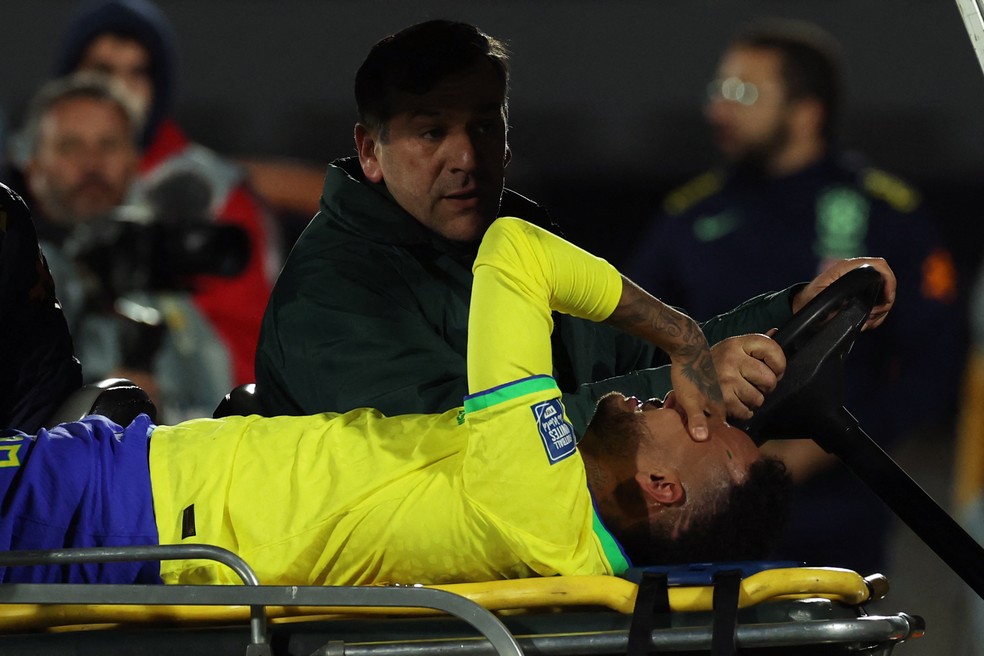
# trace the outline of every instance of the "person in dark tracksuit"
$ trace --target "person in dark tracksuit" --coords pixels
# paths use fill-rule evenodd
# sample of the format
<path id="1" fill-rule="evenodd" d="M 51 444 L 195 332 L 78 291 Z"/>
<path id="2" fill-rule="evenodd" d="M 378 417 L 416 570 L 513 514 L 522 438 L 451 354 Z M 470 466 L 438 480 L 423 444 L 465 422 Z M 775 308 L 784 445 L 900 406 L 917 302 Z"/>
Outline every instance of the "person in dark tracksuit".
<path id="1" fill-rule="evenodd" d="M 876 340 L 862 335 L 848 361 L 845 405 L 884 448 L 891 448 L 912 429 L 938 425 L 952 408 L 962 357 L 956 274 L 952 259 L 918 192 L 898 178 L 866 163 L 859 155 L 840 152 L 832 144 L 840 102 L 837 44 L 813 25 L 784 21 L 759 21 L 738 35 L 725 50 L 709 92 L 706 116 L 725 164 L 697 177 L 666 197 L 662 214 L 654 220 L 626 268 L 628 275 L 651 293 L 702 320 L 729 308 L 752 290 L 767 288 L 782 280 L 812 278 L 836 260 L 865 254 L 886 257 L 898 275 L 899 289 L 895 313 Z M 839 466 L 827 470 L 830 460 L 811 442 L 782 444 L 795 479 L 802 481 L 784 555 L 819 563 L 836 564 L 864 571 L 883 569 L 889 512 L 867 488 Z M 899 414 L 899 399 L 918 399 Z"/>

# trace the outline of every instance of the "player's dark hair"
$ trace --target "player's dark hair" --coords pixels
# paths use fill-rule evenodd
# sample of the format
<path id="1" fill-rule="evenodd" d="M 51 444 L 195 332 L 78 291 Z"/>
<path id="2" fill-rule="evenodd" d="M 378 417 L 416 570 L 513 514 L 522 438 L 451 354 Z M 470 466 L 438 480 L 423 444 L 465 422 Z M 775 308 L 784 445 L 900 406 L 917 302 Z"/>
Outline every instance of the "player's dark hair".
<path id="1" fill-rule="evenodd" d="M 750 466 L 746 480 L 741 485 L 732 485 L 725 494 L 724 502 L 716 512 L 701 514 L 694 518 L 686 531 L 675 538 L 671 537 L 668 527 L 656 524 L 639 523 L 616 536 L 634 565 L 662 565 L 687 563 L 744 560 L 760 560 L 769 556 L 777 541 L 789 514 L 791 480 L 782 461 L 769 457 L 761 457 Z"/>

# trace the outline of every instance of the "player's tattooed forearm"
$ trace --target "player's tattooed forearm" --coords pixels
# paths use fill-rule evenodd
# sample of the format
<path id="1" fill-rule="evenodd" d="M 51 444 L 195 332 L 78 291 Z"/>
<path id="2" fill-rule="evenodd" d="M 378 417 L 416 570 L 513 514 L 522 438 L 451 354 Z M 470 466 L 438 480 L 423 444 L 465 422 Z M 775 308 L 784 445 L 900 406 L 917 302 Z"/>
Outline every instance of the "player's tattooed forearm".
<path id="1" fill-rule="evenodd" d="M 652 332 L 668 336 L 675 341 L 681 341 L 684 345 L 693 343 L 696 337 L 693 332 L 700 332 L 692 320 L 662 304 L 654 305 L 650 299 L 639 296 L 619 308 L 618 313 L 612 315 L 609 321 L 621 329 L 637 335 Z"/>
<path id="2" fill-rule="evenodd" d="M 631 333 L 651 340 L 670 354 L 680 373 L 704 395 L 715 401 L 724 401 L 707 341 L 699 327 L 690 317 L 648 297 L 641 295 L 621 305 L 608 321 L 621 329 Z"/>
<path id="3" fill-rule="evenodd" d="M 709 350 L 705 342 L 703 348 L 696 348 L 680 357 L 680 372 L 697 387 L 700 392 L 712 400 L 723 402 L 723 394 L 720 388 L 717 376 Z"/>

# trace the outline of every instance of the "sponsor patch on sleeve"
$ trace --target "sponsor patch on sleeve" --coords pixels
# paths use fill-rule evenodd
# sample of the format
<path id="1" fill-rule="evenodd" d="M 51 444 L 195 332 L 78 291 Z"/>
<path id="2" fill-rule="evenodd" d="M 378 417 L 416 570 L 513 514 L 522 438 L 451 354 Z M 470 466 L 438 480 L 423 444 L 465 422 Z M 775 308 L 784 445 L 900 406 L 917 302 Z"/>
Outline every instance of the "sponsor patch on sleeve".
<path id="1" fill-rule="evenodd" d="M 576 449 L 576 445 L 573 427 L 564 417 L 563 410 L 559 399 L 553 399 L 530 406 L 536 421 L 538 430 L 546 450 L 549 463 L 554 464 L 572 455 Z"/>

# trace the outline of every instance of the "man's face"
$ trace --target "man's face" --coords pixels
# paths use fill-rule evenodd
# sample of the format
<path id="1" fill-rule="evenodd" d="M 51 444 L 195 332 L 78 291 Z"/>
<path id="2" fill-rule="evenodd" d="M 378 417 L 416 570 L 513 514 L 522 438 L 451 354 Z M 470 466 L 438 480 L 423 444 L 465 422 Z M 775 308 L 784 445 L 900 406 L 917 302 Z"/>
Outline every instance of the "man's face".
<path id="1" fill-rule="evenodd" d="M 504 184 L 504 169 L 509 157 L 507 149 L 504 86 L 490 62 L 483 62 L 468 71 L 447 78 L 423 95 L 395 94 L 393 104 L 397 109 L 381 134 L 371 134 L 362 124 L 356 127 L 356 139 L 363 171 L 371 182 L 383 182 L 396 201 L 423 225 L 448 239 L 465 242 L 479 240 L 497 214 Z"/>
<path id="2" fill-rule="evenodd" d="M 107 100 L 79 97 L 65 99 L 52 106 L 40 122 L 36 151 L 26 169 L 28 185 L 49 220 L 66 225 L 86 221 L 105 214 L 123 202 L 137 168 L 137 155 L 128 118 L 115 103 Z"/>
<path id="3" fill-rule="evenodd" d="M 790 105 L 787 100 L 781 74 L 781 56 L 771 49 L 739 47 L 727 51 L 721 59 L 715 81 L 711 84 L 705 116 L 712 129 L 716 145 L 725 158 L 736 164 L 766 165 L 789 145 L 790 133 Z"/>
<path id="4" fill-rule="evenodd" d="M 692 438 L 686 427 L 686 416 L 678 404 L 674 393 L 670 392 L 663 403 L 655 400 L 641 402 L 634 397 L 627 398 L 618 393 L 608 395 L 600 401 L 591 425 L 597 431 L 600 423 L 619 427 L 614 430 L 605 430 L 606 439 L 627 440 L 636 445 L 634 456 L 637 470 L 679 481 L 686 497 L 696 497 L 743 482 L 752 463 L 760 457 L 758 448 L 746 434 L 722 421 L 710 421 L 708 439 L 698 442 Z M 632 450 L 617 444 L 612 447 L 626 454 Z"/>
<path id="5" fill-rule="evenodd" d="M 130 91 L 138 105 L 141 116 L 145 117 L 153 101 L 154 89 L 151 74 L 150 54 L 137 40 L 112 34 L 104 34 L 94 39 L 85 50 L 77 67 L 77 71 L 93 71 L 103 73 L 119 80 Z"/>

